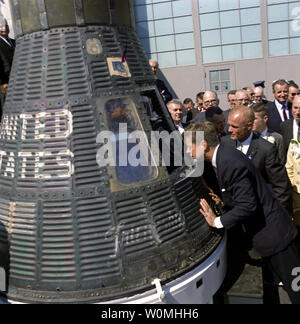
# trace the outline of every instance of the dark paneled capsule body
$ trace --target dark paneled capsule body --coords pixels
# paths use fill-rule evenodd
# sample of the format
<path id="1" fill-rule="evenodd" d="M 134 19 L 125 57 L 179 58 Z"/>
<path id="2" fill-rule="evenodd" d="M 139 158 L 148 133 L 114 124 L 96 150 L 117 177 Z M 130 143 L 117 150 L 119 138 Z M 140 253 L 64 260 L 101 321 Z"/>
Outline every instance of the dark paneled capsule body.
<path id="1" fill-rule="evenodd" d="M 112 100 L 120 100 L 129 110 L 136 129 L 145 131 L 148 137 L 152 129 L 149 117 L 141 100 L 141 93 L 148 95 L 162 117 L 165 128 L 172 132 L 174 126 L 155 86 L 155 79 L 143 50 L 132 27 L 132 3 L 126 0 L 13 0 L 11 4 L 17 37 L 17 44 L 0 134 L 0 241 L 3 246 L 9 245 L 9 264 L 8 299 L 25 302 L 100 302 L 133 295 L 150 289 L 154 278 L 167 282 L 192 269 L 208 257 L 220 243 L 221 236 L 209 228 L 199 212 L 199 198 L 208 196 L 199 178 L 181 178 L 179 169 L 171 171 L 164 167 L 153 167 L 146 173 L 137 169 L 119 169 L 98 165 L 96 157 L 101 146 L 96 139 L 102 130 L 111 130 L 109 108 Z"/>

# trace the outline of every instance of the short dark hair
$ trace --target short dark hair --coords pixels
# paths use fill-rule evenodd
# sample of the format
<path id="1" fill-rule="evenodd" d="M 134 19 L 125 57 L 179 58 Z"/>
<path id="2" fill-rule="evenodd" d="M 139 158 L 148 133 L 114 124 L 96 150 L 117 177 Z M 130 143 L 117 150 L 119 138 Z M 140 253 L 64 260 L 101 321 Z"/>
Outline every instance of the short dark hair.
<path id="1" fill-rule="evenodd" d="M 293 80 L 289 80 L 291 81 L 288 81 L 288 88 L 293 87 L 299 89 L 298 83 L 297 85 Z"/>
<path id="2" fill-rule="evenodd" d="M 185 100 L 184 98 L 183 104 L 185 105 L 189 103 L 193 103 L 193 100 L 190 98 L 186 98 Z"/>
<path id="3" fill-rule="evenodd" d="M 283 79 L 281 79 L 274 81 L 272 84 L 272 89 L 274 93 L 275 91 L 275 86 L 278 85 L 282 86 L 285 85 L 289 86 L 289 82 L 288 81 Z"/>
<path id="4" fill-rule="evenodd" d="M 230 95 L 235 95 L 237 90 L 231 90 L 227 93 L 227 97 Z"/>
<path id="5" fill-rule="evenodd" d="M 196 138 L 197 140 L 196 133 L 199 132 L 204 132 L 204 139 L 210 147 L 215 147 L 220 144 L 217 136 L 217 132 L 216 128 L 214 124 L 208 121 L 204 121 L 202 122 L 194 123 L 189 125 L 185 130 L 187 132 L 192 132 L 192 143 L 196 145 Z"/>
<path id="6" fill-rule="evenodd" d="M 261 102 L 257 103 L 251 106 L 251 110 L 252 109 L 254 113 L 259 113 L 261 117 L 268 116 L 269 112 L 269 110 L 267 104 L 263 103 L 264 102 Z"/>
<path id="7" fill-rule="evenodd" d="M 215 106 L 211 107 L 209 107 L 205 112 L 206 120 L 211 121 L 213 117 L 215 114 L 219 115 L 223 114 L 223 110 L 219 107 Z"/>
<path id="8" fill-rule="evenodd" d="M 203 96 L 205 92 L 200 92 L 196 95 L 196 99 L 198 99 L 198 98 L 202 100 L 203 100 Z"/>

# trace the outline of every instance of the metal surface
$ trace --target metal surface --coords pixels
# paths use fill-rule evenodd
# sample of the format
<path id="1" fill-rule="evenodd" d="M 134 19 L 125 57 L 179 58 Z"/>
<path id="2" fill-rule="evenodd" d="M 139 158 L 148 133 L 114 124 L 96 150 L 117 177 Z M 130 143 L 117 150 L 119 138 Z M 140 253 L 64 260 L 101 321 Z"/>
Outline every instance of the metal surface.
<path id="1" fill-rule="evenodd" d="M 14 301 L 30 303 L 54 303 L 101 302 L 135 295 L 152 288 L 153 279 L 159 278 L 164 284 L 182 275 L 197 266 L 215 250 L 222 238 L 220 234 L 210 229 L 199 212 L 199 197 L 210 199 L 199 178 L 181 178 L 179 169 L 171 171 L 164 167 L 158 167 L 151 177 L 126 183 L 117 178 L 116 171 L 106 167 L 99 167 L 95 158 L 100 147 L 96 140 L 99 133 L 109 128 L 106 105 L 111 99 L 118 99 L 129 104 L 141 128 L 150 137 L 151 125 L 145 109 L 140 100 L 142 92 L 151 96 L 155 109 L 163 119 L 165 128 L 172 132 L 175 128 L 155 86 L 155 79 L 143 50 L 134 32 L 131 28 L 131 3 L 123 0 L 115 1 L 15 0 L 11 2 L 18 39 L 0 133 L 0 243 L 9 247 L 9 263 L 8 298 Z M 121 61 L 126 52 L 126 62 Z"/>

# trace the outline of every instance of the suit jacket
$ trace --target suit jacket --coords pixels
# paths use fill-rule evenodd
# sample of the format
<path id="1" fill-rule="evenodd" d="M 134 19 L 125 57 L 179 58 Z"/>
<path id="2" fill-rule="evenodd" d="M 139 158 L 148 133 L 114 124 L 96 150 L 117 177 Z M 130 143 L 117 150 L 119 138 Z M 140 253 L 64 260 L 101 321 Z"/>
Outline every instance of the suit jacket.
<path id="1" fill-rule="evenodd" d="M 281 162 L 278 157 L 278 153 L 275 145 L 270 143 L 262 138 L 261 138 L 259 134 L 253 133 L 253 137 L 247 153 L 248 159 L 252 161 L 253 165 L 258 169 L 263 177 L 267 183 L 271 185 L 275 196 L 279 201 L 284 208 L 292 215 L 291 187 L 285 167 Z M 237 147 L 237 143 L 230 138 L 230 136 L 222 137 L 222 143 L 229 145 L 235 148 Z"/>
<path id="2" fill-rule="evenodd" d="M 198 113 L 193 120 L 190 121 L 190 123 L 194 123 L 201 122 L 206 120 L 206 115 L 205 111 L 200 111 L 202 112 L 198 112 Z"/>
<path id="3" fill-rule="evenodd" d="M 274 131 L 279 133 L 280 131 L 280 126 L 282 122 L 280 115 L 276 106 L 275 101 L 273 102 L 268 102 L 268 107 L 269 111 L 268 118 L 267 126 Z M 290 119 L 293 119 L 292 114 L 292 108 L 291 104 L 288 104 L 288 108 L 290 117 Z"/>
<path id="4" fill-rule="evenodd" d="M 224 212 L 221 216 L 221 222 L 226 229 L 230 229 L 240 225 L 242 225 L 246 239 L 251 243 L 249 247 L 258 255 L 262 257 L 267 257 L 275 254 L 283 250 L 294 240 L 297 235 L 297 231 L 291 219 L 275 198 L 262 177 L 253 164 L 243 153 L 231 147 L 221 144 L 217 153 L 217 175 L 222 194 L 224 205 Z"/>
<path id="5" fill-rule="evenodd" d="M 272 130 L 268 129 L 268 130 L 267 134 L 268 138 L 267 140 L 272 143 L 276 146 L 278 152 L 278 156 L 282 164 L 285 165 L 286 161 L 286 157 L 287 155 L 284 144 L 283 137 L 280 133 L 275 132 Z M 271 141 L 272 138 L 276 141 L 274 142 Z"/>
<path id="6" fill-rule="evenodd" d="M 299 157 L 297 153 L 293 151 L 293 147 L 291 145 L 288 150 L 286 167 L 289 178 L 291 182 L 292 187 L 293 207 L 293 217 L 294 223 L 296 226 L 300 226 L 300 168 Z"/>
<path id="7" fill-rule="evenodd" d="M 284 122 L 280 125 L 280 133 L 283 137 L 285 152 L 287 154 L 291 140 L 293 139 L 293 127 L 294 119 L 291 119 Z"/>
<path id="8" fill-rule="evenodd" d="M 172 100 L 173 98 L 173 97 L 165 84 L 163 80 L 157 79 L 156 81 L 156 85 L 165 103 L 165 104 Z"/>
<path id="9" fill-rule="evenodd" d="M 6 84 L 9 82 L 9 78 L 14 55 L 15 45 L 15 41 L 12 39 L 10 39 L 12 46 L 9 46 L 0 36 L 0 84 Z"/>
<path id="10" fill-rule="evenodd" d="M 190 121 L 190 123 L 194 123 L 204 121 L 206 120 L 206 112 L 204 111 L 200 112 L 199 112 L 194 119 Z M 230 110 L 225 110 L 227 111 L 223 111 L 223 113 L 225 117 L 226 123 L 227 124 Z M 227 126 L 226 124 L 225 131 L 228 133 L 227 131 L 228 127 L 228 124 Z"/>

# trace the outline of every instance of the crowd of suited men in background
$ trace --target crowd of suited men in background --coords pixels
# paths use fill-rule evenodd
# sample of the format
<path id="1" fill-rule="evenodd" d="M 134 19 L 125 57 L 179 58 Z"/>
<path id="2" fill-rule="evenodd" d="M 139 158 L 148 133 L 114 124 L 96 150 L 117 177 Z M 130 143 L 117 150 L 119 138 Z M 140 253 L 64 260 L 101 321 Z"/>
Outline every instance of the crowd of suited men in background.
<path id="1" fill-rule="evenodd" d="M 224 110 L 219 107 L 220 101 L 216 92 L 212 91 L 205 91 L 197 94 L 195 102 L 190 98 L 186 98 L 183 102 L 173 98 L 161 80 L 157 85 L 165 101 L 176 128 L 183 134 L 186 127 L 193 123 L 204 121 L 210 121 L 215 125 L 220 142 L 235 147 L 247 156 L 259 170 L 281 204 L 291 216 L 300 233 L 300 92 L 298 84 L 292 80 L 279 79 L 273 82 L 272 89 L 274 98 L 267 100 L 264 93 L 265 85 L 264 81 L 253 82 L 253 87 L 246 87 L 242 89 L 229 91 L 227 95 L 229 110 Z M 205 180 L 215 192 L 219 193 L 217 186 L 210 181 L 210 176 L 204 173 Z M 158 62 L 150 61 L 153 70 L 157 75 Z"/>

